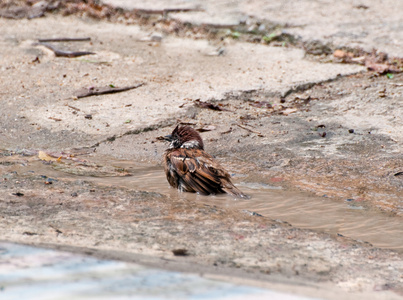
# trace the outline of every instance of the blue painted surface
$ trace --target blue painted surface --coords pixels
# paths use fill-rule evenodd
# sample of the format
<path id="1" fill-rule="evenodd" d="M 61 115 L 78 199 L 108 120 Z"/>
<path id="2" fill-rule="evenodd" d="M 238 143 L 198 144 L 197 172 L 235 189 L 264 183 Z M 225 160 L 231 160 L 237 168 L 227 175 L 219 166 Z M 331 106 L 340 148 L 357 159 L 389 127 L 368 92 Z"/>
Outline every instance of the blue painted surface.
<path id="1" fill-rule="evenodd" d="M 83 299 L 198 299 L 262 299 L 301 300 L 305 298 L 258 288 L 211 280 L 194 275 L 149 268 L 137 264 L 98 259 L 75 254 L 8 243 L 0 243 L 0 300 L 38 299 L 42 300 Z"/>

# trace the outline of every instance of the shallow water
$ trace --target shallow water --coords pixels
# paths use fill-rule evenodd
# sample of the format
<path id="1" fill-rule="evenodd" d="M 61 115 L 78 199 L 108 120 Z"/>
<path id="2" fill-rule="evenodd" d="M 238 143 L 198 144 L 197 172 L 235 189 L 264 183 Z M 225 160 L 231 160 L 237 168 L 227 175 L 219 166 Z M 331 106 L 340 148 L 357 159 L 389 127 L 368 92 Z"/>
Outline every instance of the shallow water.
<path id="1" fill-rule="evenodd" d="M 118 168 L 123 167 L 134 176 L 105 176 L 105 172 L 100 176 L 94 176 L 95 170 L 88 173 L 75 171 L 74 167 L 58 170 L 51 166 L 37 161 L 31 163 L 23 169 L 35 171 L 35 173 L 58 179 L 77 180 L 77 179 L 89 181 L 99 185 L 121 187 L 139 190 L 159 192 L 168 196 L 173 201 L 184 198 L 194 201 L 198 201 L 209 205 L 255 212 L 272 219 L 286 221 L 295 227 L 342 235 L 370 243 L 377 247 L 403 251 L 403 220 L 399 217 L 394 217 L 376 210 L 365 209 L 360 203 L 335 201 L 328 198 L 313 196 L 308 193 L 298 192 L 291 192 L 267 185 L 252 183 L 234 182 L 242 191 L 251 196 L 251 199 L 235 199 L 227 195 L 209 196 L 204 196 L 188 193 L 180 193 L 169 187 L 162 167 L 136 164 L 126 161 L 112 161 L 108 158 L 108 163 Z"/>

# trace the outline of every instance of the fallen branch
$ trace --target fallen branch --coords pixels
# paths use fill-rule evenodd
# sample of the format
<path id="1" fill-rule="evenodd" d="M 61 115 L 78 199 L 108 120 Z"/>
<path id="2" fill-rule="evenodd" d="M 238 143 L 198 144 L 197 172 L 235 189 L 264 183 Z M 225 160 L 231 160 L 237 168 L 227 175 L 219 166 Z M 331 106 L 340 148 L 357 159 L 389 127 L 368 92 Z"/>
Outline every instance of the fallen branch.
<path id="1" fill-rule="evenodd" d="M 37 45 L 41 45 L 53 51 L 57 57 L 69 57 L 69 58 L 95 54 L 94 52 L 82 51 L 66 51 L 58 49 L 52 45 L 45 43 L 40 43 Z"/>
<path id="2" fill-rule="evenodd" d="M 38 39 L 39 44 L 40 43 L 55 42 L 78 42 L 85 41 L 89 41 L 92 39 L 89 37 L 85 37 L 87 38 L 56 38 L 42 39 Z"/>
<path id="3" fill-rule="evenodd" d="M 126 91 L 140 87 L 144 85 L 146 83 L 141 83 L 134 85 L 120 88 L 112 87 L 96 87 L 84 88 L 79 90 L 74 93 L 74 96 L 78 98 L 82 98 L 92 96 L 107 94 L 117 93 Z"/>

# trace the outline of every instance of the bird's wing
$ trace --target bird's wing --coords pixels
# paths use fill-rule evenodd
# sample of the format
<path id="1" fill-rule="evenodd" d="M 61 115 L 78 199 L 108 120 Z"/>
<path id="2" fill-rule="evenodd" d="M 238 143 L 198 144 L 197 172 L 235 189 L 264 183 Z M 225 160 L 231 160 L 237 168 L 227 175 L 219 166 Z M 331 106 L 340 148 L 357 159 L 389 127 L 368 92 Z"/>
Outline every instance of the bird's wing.
<path id="1" fill-rule="evenodd" d="M 249 197 L 237 188 L 231 181 L 229 173 L 215 160 L 208 154 L 202 150 L 197 150 L 205 153 L 196 157 L 200 165 L 200 168 L 196 170 L 195 175 L 197 177 L 204 180 L 208 179 L 207 183 L 213 183 L 217 184 L 217 191 L 211 193 L 215 194 L 219 192 L 221 193 L 224 192 L 236 197 L 249 198 Z"/>
<path id="2" fill-rule="evenodd" d="M 171 174 L 173 170 L 177 175 L 179 184 L 182 184 L 182 188 L 187 191 L 196 192 L 203 194 L 212 194 L 223 193 L 223 181 L 229 181 L 229 174 L 208 154 L 204 151 L 199 149 L 177 149 L 166 155 L 170 164 Z"/>

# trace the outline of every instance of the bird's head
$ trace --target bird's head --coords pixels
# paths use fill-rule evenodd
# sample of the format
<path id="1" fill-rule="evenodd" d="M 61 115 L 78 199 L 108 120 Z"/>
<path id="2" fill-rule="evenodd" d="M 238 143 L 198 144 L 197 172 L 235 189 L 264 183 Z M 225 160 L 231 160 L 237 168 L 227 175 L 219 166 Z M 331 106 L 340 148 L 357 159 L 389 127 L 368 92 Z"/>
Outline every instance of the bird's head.
<path id="1" fill-rule="evenodd" d="M 204 149 L 204 145 L 202 139 L 200 135 L 196 130 L 189 126 L 185 126 L 177 125 L 175 129 L 173 130 L 171 134 L 164 137 L 165 140 L 170 142 L 169 149 L 184 148 L 191 149 L 193 148 L 198 149 Z"/>

